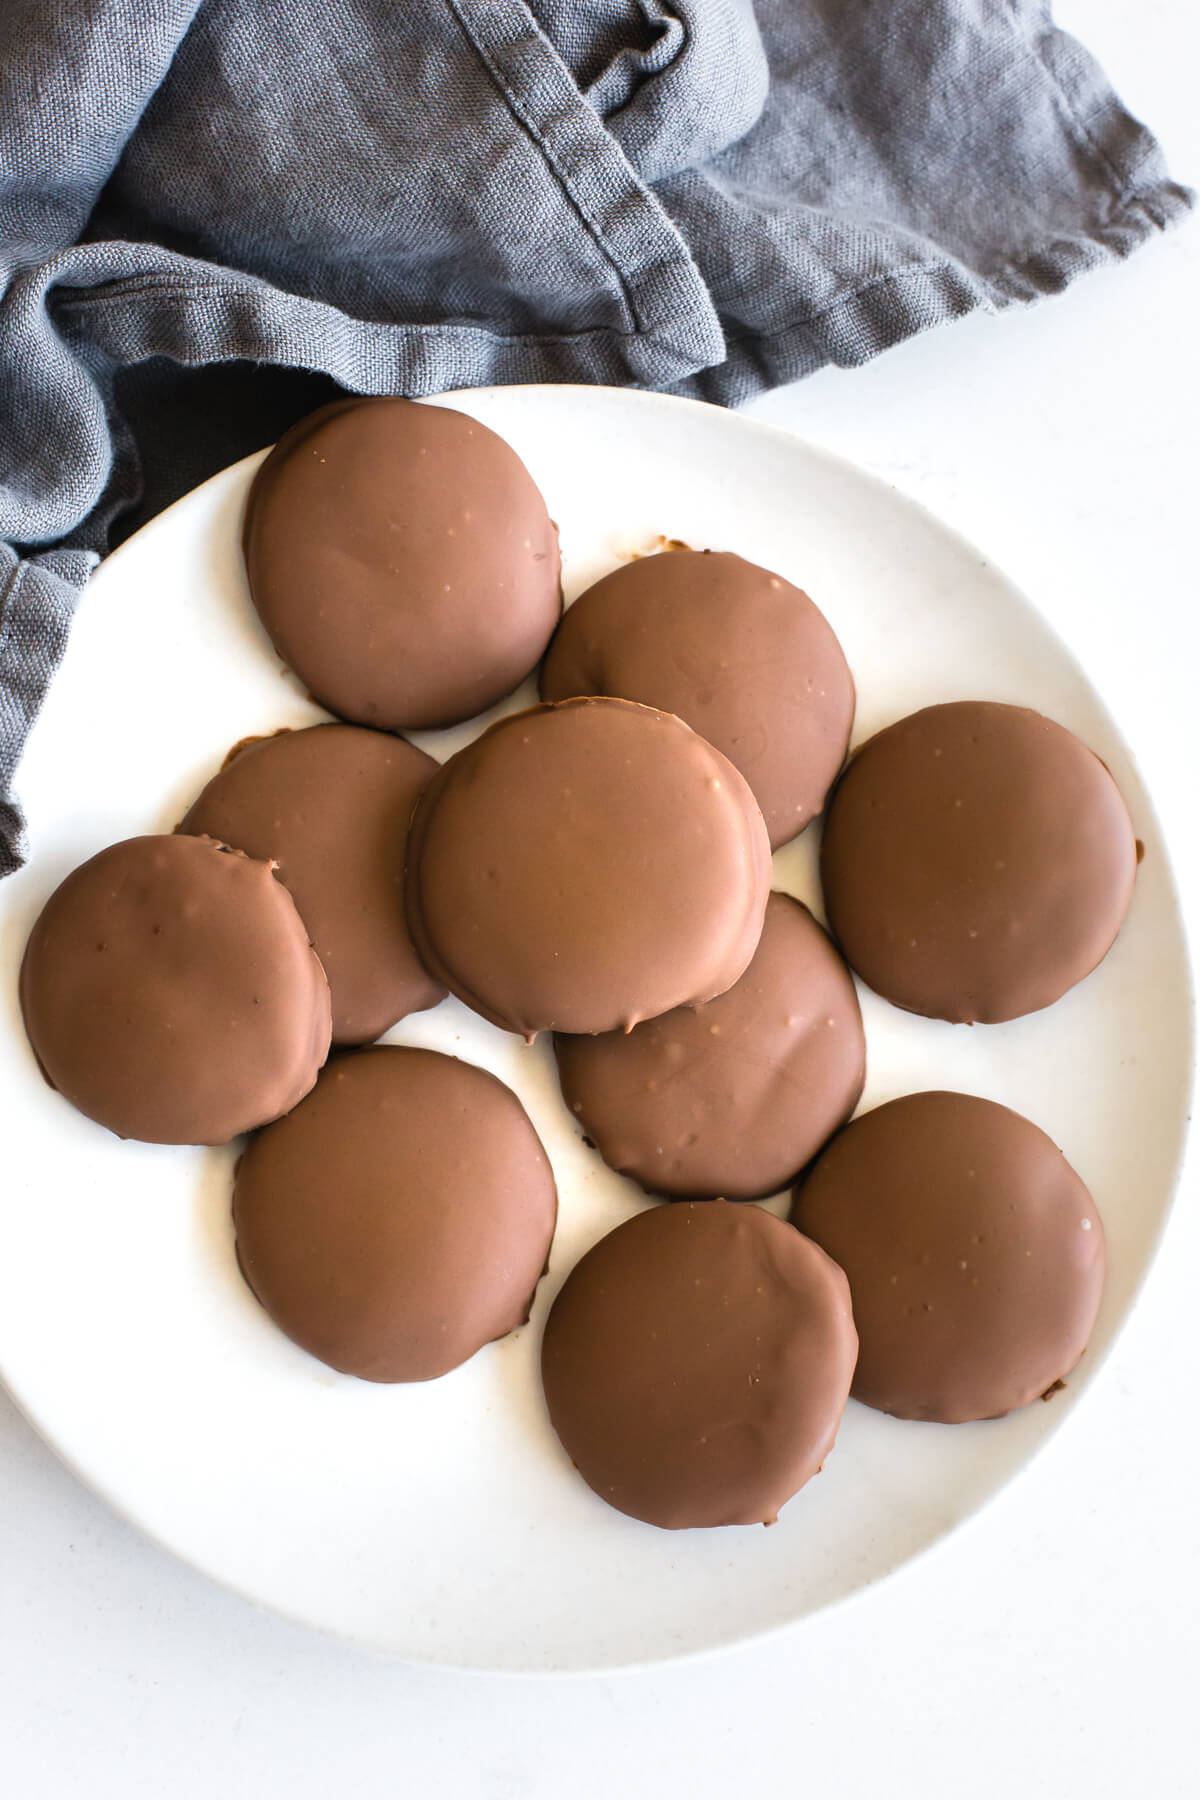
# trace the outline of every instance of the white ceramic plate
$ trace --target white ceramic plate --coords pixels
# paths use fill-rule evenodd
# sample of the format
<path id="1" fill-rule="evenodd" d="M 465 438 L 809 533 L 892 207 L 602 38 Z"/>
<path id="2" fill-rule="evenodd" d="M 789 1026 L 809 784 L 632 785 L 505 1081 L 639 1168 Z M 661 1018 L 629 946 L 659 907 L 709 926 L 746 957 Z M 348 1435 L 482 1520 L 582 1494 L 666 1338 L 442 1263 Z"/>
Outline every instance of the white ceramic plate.
<path id="1" fill-rule="evenodd" d="M 1146 851 L 1128 924 L 1100 970 L 1050 1011 L 1011 1025 L 970 1029 L 912 1018 L 863 993 L 870 1063 L 864 1107 L 919 1087 L 950 1086 L 1005 1101 L 1048 1129 L 1092 1188 L 1109 1231 L 1110 1279 L 1093 1343 L 1065 1393 L 1001 1422 L 951 1428 L 896 1422 L 851 1403 L 826 1471 L 784 1509 L 779 1526 L 668 1534 L 611 1512 L 577 1478 L 543 1416 L 536 1357 L 547 1304 L 583 1250 L 645 1201 L 586 1150 L 559 1100 L 548 1043 L 527 1049 L 450 1001 L 390 1034 L 482 1063 L 517 1090 L 548 1148 L 561 1189 L 560 1227 L 530 1325 L 439 1382 L 384 1389 L 334 1374 L 284 1340 L 257 1307 L 235 1270 L 228 1204 L 233 1153 L 125 1145 L 80 1117 L 41 1083 L 21 1031 L 14 979 L 25 936 L 46 896 L 71 867 L 117 837 L 172 827 L 235 739 L 322 716 L 275 659 L 247 601 L 238 548 L 239 516 L 256 457 L 224 472 L 164 514 L 108 560 L 85 597 L 68 655 L 28 749 L 19 781 L 35 834 L 32 863 L 0 888 L 0 1092 L 9 1121 L 0 1191 L 0 1370 L 19 1404 L 64 1458 L 117 1508 L 198 1568 L 276 1610 L 414 1661 L 516 1671 L 612 1667 L 714 1647 L 794 1621 L 884 1575 L 947 1532 L 1027 1462 L 1076 1402 L 1124 1319 L 1164 1221 L 1183 1138 L 1191 1058 L 1187 954 L 1164 847 L 1130 755 L 1075 660 L 1031 607 L 975 551 L 890 488 L 780 432 L 694 403 L 602 389 L 529 388 L 475 392 L 453 402 L 503 433 L 528 463 L 561 527 L 568 596 L 661 535 L 751 556 L 810 590 L 839 633 L 859 686 L 856 741 L 921 704 L 969 696 L 1031 704 L 1071 727 L 1106 760 L 1126 795 Z M 776 856 L 776 884 L 817 903 L 813 831 Z M 442 757 L 479 730 L 478 724 L 419 740 Z"/>

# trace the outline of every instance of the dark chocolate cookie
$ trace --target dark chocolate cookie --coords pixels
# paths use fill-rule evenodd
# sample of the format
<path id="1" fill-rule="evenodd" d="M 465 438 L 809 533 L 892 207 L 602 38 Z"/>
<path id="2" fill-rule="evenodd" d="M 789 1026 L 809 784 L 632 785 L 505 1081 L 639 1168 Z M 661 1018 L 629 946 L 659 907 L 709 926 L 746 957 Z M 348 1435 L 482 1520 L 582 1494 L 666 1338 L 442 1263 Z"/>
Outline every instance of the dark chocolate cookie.
<path id="1" fill-rule="evenodd" d="M 612 572 L 586 591 L 565 613 L 543 665 L 539 690 L 544 701 L 593 694 L 615 695 L 678 715 L 723 753 L 745 778 L 763 811 L 773 849 L 793 838 L 824 805 L 826 794 L 844 760 L 854 716 L 855 687 L 841 647 L 827 620 L 806 594 L 776 574 L 730 553 L 679 551 L 639 559 Z"/>
<path id="2" fill-rule="evenodd" d="M 31 933 L 21 970 L 21 999 L 28 1036 L 49 1081 L 80 1110 L 122 1137 L 165 1143 L 221 1144 L 290 1110 L 312 1087 L 330 1045 L 330 991 L 295 905 L 268 865 L 201 837 L 146 836 L 113 844 L 74 871 L 50 897 Z"/>
<path id="3" fill-rule="evenodd" d="M 817 1246 L 761 1208 L 712 1201 L 649 1209 L 620 1225 L 594 1246 L 573 1270 L 551 1309 L 542 1346 L 542 1376 L 551 1421 L 581 1475 L 600 1497 L 621 1511 L 667 1529 L 767 1522 L 820 1469 L 834 1442 L 853 1373 L 857 1343 L 845 1276 Z"/>
<path id="4" fill-rule="evenodd" d="M 402 738 L 345 725 L 323 725 L 250 740 L 238 746 L 192 805 L 179 831 L 210 836 L 276 864 L 278 876 L 292 895 L 325 970 L 332 996 L 334 1042 L 345 1045 L 373 1040 L 407 1014 L 437 1005 L 446 992 L 420 964 L 404 921 L 403 872 L 408 825 L 418 795 L 439 765 Z"/>
<path id="5" fill-rule="evenodd" d="M 556 1035 L 555 1048 L 564 1099 L 607 1163 L 655 1195 L 752 1200 L 784 1189 L 853 1110 L 863 1087 L 866 1045 L 853 980 L 830 939 L 800 903 L 780 893 L 771 894 L 757 951 L 745 973 L 726 993 L 699 1007 L 681 1007 L 626 1032 L 587 1037 Z"/>
<path id="6" fill-rule="evenodd" d="M 1105 765 L 1065 728 L 1029 709 L 984 702 L 962 702 L 925 708 L 882 731 L 856 753 L 833 794 L 825 821 L 820 867 L 830 925 L 852 967 L 874 990 L 902 1008 L 954 1022 L 1000 1022 L 1045 1008 L 1096 967 L 1112 945 L 1130 903 L 1137 860 L 1133 829 L 1123 800 Z"/>
<path id="7" fill-rule="evenodd" d="M 423 1381 L 442 1375 L 525 1321 L 548 1256 L 558 1208 L 553 1174 L 537 1134 L 515 1095 L 488 1072 L 447 1056 L 417 1048 L 382 1046 L 334 1057 L 305 1103 L 252 1140 L 237 1169 L 233 1205 L 239 1264 L 248 1283 L 276 1324 L 297 1343 L 333 1368 L 377 1382 Z"/>
<path id="8" fill-rule="evenodd" d="M 500 437 L 463 413 L 403 399 L 342 400 L 319 410 L 286 434 L 259 469 L 249 496 L 244 533 L 246 565 L 254 604 L 279 654 L 322 704 L 349 721 L 390 730 L 443 726 L 472 717 L 509 693 L 536 665 L 561 613 L 558 540 L 540 494 L 518 456 Z"/>
<path id="9" fill-rule="evenodd" d="M 745 970 L 759 939 L 770 882 L 770 849 L 759 809 L 741 776 L 716 750 L 675 717 L 616 699 L 597 698 L 543 706 L 503 719 L 444 765 L 421 796 L 410 832 L 406 889 L 410 931 L 426 967 L 467 1004 L 498 1025 L 530 1037 L 543 1029 L 594 1032 L 632 1026 L 682 1003 L 706 1001 L 731 986 Z"/>
<path id="10" fill-rule="evenodd" d="M 859 1117 L 833 1140 L 796 1192 L 791 1219 L 846 1270 L 861 1344 L 853 1392 L 866 1403 L 897 1416 L 953 1423 L 1000 1416 L 1042 1395 L 1073 1368 L 1086 1347 L 1101 1300 L 1106 1249 L 1101 1221 L 1088 1190 L 1051 1139 L 1025 1117 L 988 1100 L 950 1092 L 922 1092 L 891 1102 Z"/>

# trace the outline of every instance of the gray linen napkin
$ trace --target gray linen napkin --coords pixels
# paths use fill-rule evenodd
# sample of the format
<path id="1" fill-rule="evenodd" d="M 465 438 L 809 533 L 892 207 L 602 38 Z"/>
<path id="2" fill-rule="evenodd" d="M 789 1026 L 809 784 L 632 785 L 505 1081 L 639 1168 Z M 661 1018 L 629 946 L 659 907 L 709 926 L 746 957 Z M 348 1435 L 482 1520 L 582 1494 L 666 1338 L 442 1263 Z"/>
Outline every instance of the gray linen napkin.
<path id="1" fill-rule="evenodd" d="M 338 390 L 419 394 L 478 383 L 568 380 L 667 388 L 728 404 L 829 363 L 852 367 L 916 331 L 974 310 L 1030 301 L 1129 251 L 1183 214 L 1191 197 L 1168 179 L 1153 138 L 1126 113 L 1088 53 L 1053 26 L 1045 0 L 406 0 L 5 0 L 0 12 L 0 874 L 18 865 L 25 843 L 11 784 L 23 742 L 63 648 L 78 590 L 100 554 L 142 518 Z"/>

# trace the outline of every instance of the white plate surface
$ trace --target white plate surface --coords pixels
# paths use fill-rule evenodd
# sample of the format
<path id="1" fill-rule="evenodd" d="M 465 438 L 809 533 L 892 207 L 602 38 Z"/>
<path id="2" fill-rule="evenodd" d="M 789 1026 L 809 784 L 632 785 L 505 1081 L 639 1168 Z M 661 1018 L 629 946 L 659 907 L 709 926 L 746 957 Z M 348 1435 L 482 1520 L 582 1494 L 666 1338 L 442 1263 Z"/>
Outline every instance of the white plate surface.
<path id="1" fill-rule="evenodd" d="M 547 1305 L 581 1252 L 646 1201 L 586 1150 L 559 1100 L 548 1043 L 528 1049 L 450 1001 L 389 1034 L 478 1061 L 515 1088 L 547 1145 L 561 1189 L 560 1227 L 530 1325 L 437 1383 L 376 1388 L 326 1370 L 275 1332 L 236 1274 L 228 1211 L 233 1153 L 122 1144 L 79 1116 L 40 1082 L 19 1023 L 15 975 L 26 934 L 45 898 L 71 867 L 116 838 L 173 826 L 235 739 L 324 717 L 280 667 L 248 604 L 238 549 L 240 512 L 257 457 L 226 471 L 161 516 L 108 560 L 87 592 L 64 666 L 33 735 L 19 779 L 35 837 L 31 864 L 0 888 L 0 1093 L 7 1124 L 0 1188 L 0 1371 L 19 1404 L 69 1464 L 146 1532 L 213 1577 L 279 1611 L 413 1661 L 514 1671 L 613 1667 L 713 1648 L 793 1622 L 886 1574 L 945 1534 L 1025 1464 L 1076 1403 L 1125 1317 L 1166 1217 L 1185 1127 L 1191 1053 L 1188 960 L 1165 848 L 1130 754 L 1073 656 L 996 570 L 936 520 L 876 480 L 771 428 L 691 403 L 602 389 L 526 388 L 457 395 L 453 403 L 503 433 L 528 463 L 561 527 L 567 597 L 660 536 L 739 552 L 781 572 L 814 595 L 841 638 L 859 689 L 855 742 L 924 703 L 972 696 L 1032 705 L 1072 728 L 1105 759 L 1122 787 L 1146 850 L 1130 918 L 1102 969 L 1048 1012 L 1009 1025 L 971 1029 L 915 1019 L 863 992 L 870 1061 L 864 1107 L 921 1087 L 951 1086 L 1009 1103 L 1050 1131 L 1093 1190 L 1108 1230 L 1110 1278 L 1092 1345 L 1065 1392 L 1004 1421 L 950 1428 L 893 1421 L 851 1402 L 826 1471 L 785 1508 L 778 1526 L 667 1534 L 610 1511 L 576 1477 L 543 1415 L 536 1356 Z M 775 856 L 776 883 L 819 908 L 813 831 Z M 477 732 L 479 724 L 418 739 L 441 758 Z M 530 683 L 503 710 L 535 699 Z"/>

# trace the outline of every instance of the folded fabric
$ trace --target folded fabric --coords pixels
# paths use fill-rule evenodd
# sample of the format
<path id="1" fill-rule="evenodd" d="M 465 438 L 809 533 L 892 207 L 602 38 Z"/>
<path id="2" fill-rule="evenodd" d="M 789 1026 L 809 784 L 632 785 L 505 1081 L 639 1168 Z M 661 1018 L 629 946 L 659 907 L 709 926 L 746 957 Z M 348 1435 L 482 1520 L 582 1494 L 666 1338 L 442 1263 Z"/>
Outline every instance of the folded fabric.
<path id="1" fill-rule="evenodd" d="M 74 597 L 88 570 L 121 532 L 338 389 L 419 394 L 490 382 L 579 381 L 662 387 L 729 404 L 830 363 L 851 367 L 916 331 L 974 310 L 1030 301 L 1129 251 L 1185 212 L 1191 197 L 1168 179 L 1153 138 L 1125 112 L 1088 53 L 1053 26 L 1045 0 L 407 0 L 7 0 L 0 15 L 0 541 L 0 873 L 24 853 L 11 782 L 26 734 L 64 645 Z"/>

